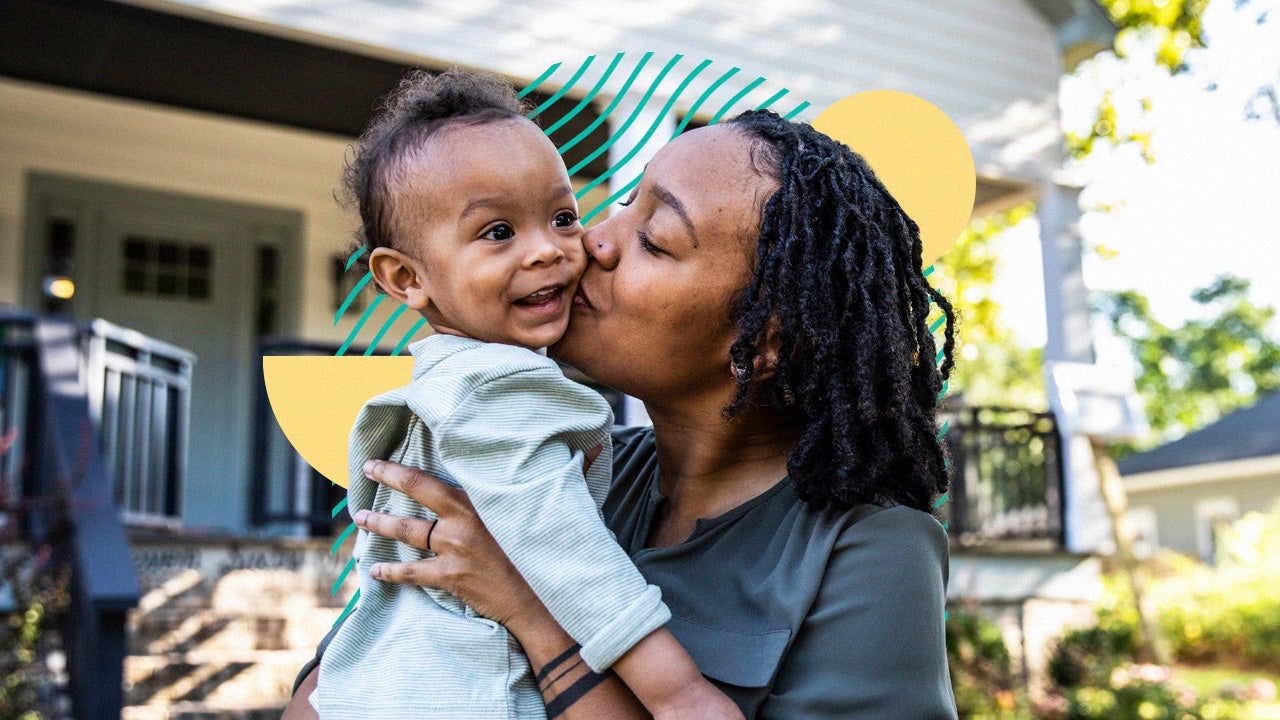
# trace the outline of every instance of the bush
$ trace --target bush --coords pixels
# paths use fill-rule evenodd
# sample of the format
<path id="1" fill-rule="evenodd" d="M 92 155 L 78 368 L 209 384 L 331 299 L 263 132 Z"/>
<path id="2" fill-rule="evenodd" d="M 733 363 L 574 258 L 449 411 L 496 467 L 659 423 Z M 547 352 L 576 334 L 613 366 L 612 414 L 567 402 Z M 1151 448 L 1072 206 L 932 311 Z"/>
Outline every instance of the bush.
<path id="1" fill-rule="evenodd" d="M 995 624 L 981 616 L 974 608 L 954 608 L 949 611 L 946 627 L 946 639 L 951 681 L 960 718 L 971 720 L 1021 720 L 1032 717 L 1019 680 L 1013 671 L 1010 655 L 1002 634 Z"/>
<path id="2" fill-rule="evenodd" d="M 1201 567 L 1163 580 L 1153 587 L 1153 600 L 1158 607 L 1159 623 L 1179 660 L 1192 663 L 1226 663 L 1243 668 L 1280 672 L 1280 593 L 1276 592 L 1276 577 L 1280 575 L 1280 510 L 1280 505 L 1270 514 L 1250 513 L 1232 525 L 1223 535 L 1223 548 L 1217 567 Z"/>

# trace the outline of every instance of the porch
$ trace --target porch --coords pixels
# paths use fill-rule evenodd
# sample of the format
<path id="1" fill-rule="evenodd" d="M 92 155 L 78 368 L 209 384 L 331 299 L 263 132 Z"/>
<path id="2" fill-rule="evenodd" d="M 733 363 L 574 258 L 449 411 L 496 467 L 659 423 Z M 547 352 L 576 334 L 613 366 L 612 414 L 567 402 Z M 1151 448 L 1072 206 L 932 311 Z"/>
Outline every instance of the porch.
<path id="1" fill-rule="evenodd" d="M 293 675 L 349 600 L 355 585 L 344 570 L 349 519 L 337 505 L 344 493 L 312 470 L 292 451 L 271 414 L 259 374 L 253 425 L 253 478 L 247 498 L 224 497 L 249 506 L 250 531 L 236 534 L 185 527 L 182 521 L 182 484 L 189 481 L 186 459 L 191 369 L 197 359 L 185 350 L 100 320 L 78 325 L 57 317 L 3 309 L 0 322 L 0 428 L 16 430 L 16 443 L 0 460 L 9 503 L 5 520 L 20 523 L 27 547 L 52 546 L 58 564 L 72 569 L 71 603 L 60 632 L 66 660 L 66 691 L 80 717 L 150 718 L 230 714 L 239 717 L 273 717 L 287 700 Z M 947 413 L 948 439 L 954 473 L 950 500 L 939 509 L 953 540 L 951 601 L 979 603 L 998 616 L 1031 675 L 1047 606 L 1059 617 L 1052 589 L 1078 585 L 1090 560 L 1062 552 L 1063 481 L 1059 434 L 1052 415 L 1005 408 L 961 408 Z M 333 354 L 338 346 L 269 337 L 260 344 L 259 354 Z M 620 421 L 627 418 L 621 395 L 598 387 L 615 406 Z"/>

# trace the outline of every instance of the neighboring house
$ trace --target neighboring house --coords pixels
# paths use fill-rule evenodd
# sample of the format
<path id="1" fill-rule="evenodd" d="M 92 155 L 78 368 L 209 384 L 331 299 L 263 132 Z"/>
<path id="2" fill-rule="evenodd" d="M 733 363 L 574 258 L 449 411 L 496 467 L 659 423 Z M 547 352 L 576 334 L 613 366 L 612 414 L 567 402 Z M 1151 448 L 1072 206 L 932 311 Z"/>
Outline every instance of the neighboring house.
<path id="1" fill-rule="evenodd" d="M 1145 552 L 1158 546 L 1214 561 L 1218 529 L 1251 511 L 1266 512 L 1280 508 L 1280 391 L 1265 397 L 1173 442 L 1128 457 L 1118 463 L 1129 498 L 1129 516 Z"/>
<path id="2" fill-rule="evenodd" d="M 175 475 L 133 453 L 128 428 L 105 449 L 144 591 L 143 610 L 130 616 L 127 717 L 170 717 L 256 707 L 269 717 L 299 663 L 351 594 L 329 552 L 334 524 L 332 489 L 289 453 L 260 394 L 261 352 L 335 353 L 371 304 L 368 294 L 343 307 L 355 281 L 341 266 L 356 223 L 333 199 L 346 148 L 408 68 L 472 67 L 498 73 L 523 88 L 559 62 L 529 96 L 546 107 L 542 126 L 570 118 L 551 138 L 558 143 L 585 132 L 588 139 L 566 155 L 576 188 L 585 188 L 639 145 L 629 167 L 586 192 L 581 207 L 598 207 L 635 177 L 654 149 L 684 121 L 694 126 L 766 103 L 809 121 L 832 102 L 861 90 L 896 89 L 929 99 L 957 123 L 971 145 L 978 173 L 975 217 L 1037 200 L 1049 306 L 1047 359 L 1090 360 L 1088 321 L 1080 279 L 1075 190 L 1059 185 L 1058 81 L 1066 66 L 1109 44 L 1113 30 L 1094 3 L 1066 0 L 878 0 L 832 3 L 782 3 L 771 0 L 664 0 L 642 3 L 566 0 L 556 3 L 359 0 L 318 3 L 245 0 L 4 0 L 0 5 L 0 258 L 0 303 L 139 330 L 147 338 L 104 328 L 95 346 L 117 358 L 94 366 L 127 368 L 97 384 L 92 409 L 123 427 L 152 411 L 147 452 L 162 457 L 173 409 L 190 400 L 189 447 Z M 952 426 L 970 430 L 963 477 L 955 489 L 950 597 L 996 605 L 1016 656 L 1033 673 L 1043 665 L 1042 645 L 1097 592 L 1097 565 L 1075 536 L 1082 490 L 1059 450 L 1059 429 L 1050 415 L 971 411 Z M 673 75 L 685 75 L 705 58 L 715 62 L 680 93 L 653 80 L 680 53 Z M 404 314 L 376 344 L 391 351 L 417 319 Z M 190 395 L 166 391 L 153 366 L 190 385 Z M 385 305 L 369 318 L 369 329 L 389 320 Z M 619 414 L 643 422 L 638 407 Z M 605 155 L 590 152 L 616 138 Z M 373 338 L 368 328 L 351 350 Z M 605 69 L 625 51 L 615 73 Z"/>

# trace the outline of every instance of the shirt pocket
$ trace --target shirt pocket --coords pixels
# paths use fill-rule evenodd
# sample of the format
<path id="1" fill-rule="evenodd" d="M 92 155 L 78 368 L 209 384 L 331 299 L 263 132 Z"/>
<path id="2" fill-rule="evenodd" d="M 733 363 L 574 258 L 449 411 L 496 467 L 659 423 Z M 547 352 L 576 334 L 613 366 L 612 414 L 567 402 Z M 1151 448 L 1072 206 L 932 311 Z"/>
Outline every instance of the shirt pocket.
<path id="1" fill-rule="evenodd" d="M 713 627 L 673 615 L 667 626 L 688 652 L 701 672 L 708 677 L 725 684 L 746 688 L 765 688 L 772 682 L 790 639 L 791 631 L 785 628 L 769 630 L 739 631 Z"/>

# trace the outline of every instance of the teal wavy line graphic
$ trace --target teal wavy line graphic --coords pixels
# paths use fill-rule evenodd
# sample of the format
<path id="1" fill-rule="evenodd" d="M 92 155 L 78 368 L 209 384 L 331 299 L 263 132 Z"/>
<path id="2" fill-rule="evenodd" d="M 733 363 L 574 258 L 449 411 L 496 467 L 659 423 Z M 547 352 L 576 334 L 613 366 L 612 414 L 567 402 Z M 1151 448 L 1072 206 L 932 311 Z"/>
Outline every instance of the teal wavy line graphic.
<path id="1" fill-rule="evenodd" d="M 378 344 L 403 312 L 407 309 L 408 305 L 400 304 L 392 313 L 384 323 L 382 327 L 369 344 L 363 355 L 370 356 L 376 348 Z"/>
<path id="2" fill-rule="evenodd" d="M 380 293 L 374 299 L 366 310 L 362 314 L 344 342 L 334 355 L 340 356 L 344 355 L 357 336 L 360 330 L 377 307 L 385 300 L 387 296 Z"/>
<path id="3" fill-rule="evenodd" d="M 581 223 L 589 223 L 591 219 L 596 217 L 603 210 L 615 202 L 627 193 L 632 191 L 630 189 L 636 187 L 644 177 L 644 173 L 642 172 L 619 190 L 608 197 L 602 202 L 581 218 Z M 738 101 L 761 83 L 764 82 L 764 78 L 756 78 L 754 82 L 747 86 L 741 91 L 721 106 L 712 119 L 712 124 Z M 724 79 L 728 79 L 733 73 L 737 72 L 737 68 L 733 68 L 720 79 L 711 87 L 698 99 L 699 103 L 709 97 L 716 88 L 720 86 Z M 681 129 L 685 127 L 695 110 L 690 110 L 689 114 L 685 115 L 685 119 L 680 123 L 680 127 L 676 127 L 676 132 L 670 137 L 675 137 L 680 134 Z M 631 154 L 635 154 L 633 150 L 624 160 L 629 159 Z M 642 141 L 640 146 L 645 145 Z M 648 136 L 644 137 L 648 140 Z M 638 146 L 636 150 L 640 150 Z M 608 168 L 612 170 L 614 168 Z"/>
<path id="4" fill-rule="evenodd" d="M 772 96 L 758 105 L 755 109 L 760 110 L 768 109 L 771 105 L 786 95 L 790 90 L 783 88 Z"/>
<path id="5" fill-rule="evenodd" d="M 358 259 L 369 249 L 367 245 L 363 245 L 350 255 L 346 261 L 344 270 L 349 271 Z"/>
<path id="6" fill-rule="evenodd" d="M 608 151 L 617 140 L 624 136 L 631 125 L 642 113 L 646 105 L 665 77 L 684 56 L 677 54 L 664 67 L 645 93 L 637 106 L 627 118 L 619 129 L 614 132 L 607 141 L 574 166 L 568 170 L 570 177 L 576 173 L 602 154 Z"/>
<path id="7" fill-rule="evenodd" d="M 597 57 L 591 54 L 570 78 L 563 87 L 526 116 L 531 119 L 537 116 L 550 107 L 570 90 Z"/>
<path id="8" fill-rule="evenodd" d="M 808 101 L 803 101 L 792 110 L 782 117 L 784 120 L 790 120 L 811 105 Z"/>
<path id="9" fill-rule="evenodd" d="M 350 292 L 335 314 L 334 325 L 337 326 L 347 309 L 352 303 L 358 295 L 359 291 L 363 289 L 372 279 L 372 272 L 367 272 Z"/>
<path id="10" fill-rule="evenodd" d="M 687 125 L 693 118 L 704 103 L 709 99 L 711 95 L 729 79 L 741 71 L 739 67 L 732 67 L 708 87 L 698 98 L 690 108 L 673 133 L 672 139 L 682 133 Z"/>
<path id="11" fill-rule="evenodd" d="M 335 594 L 341 586 L 354 567 L 356 562 L 354 557 L 349 560 L 337 579 L 332 586 L 331 594 Z"/>
<path id="12" fill-rule="evenodd" d="M 587 126 L 557 149 L 563 155 L 588 140 L 605 121 L 618 128 L 570 169 L 570 174 L 576 173 L 607 152 L 631 127 L 657 93 L 667 97 L 658 118 L 666 116 L 678 104 L 678 99 L 713 63 L 706 59 L 685 74 L 673 72 L 684 55 L 673 55 L 648 87 L 631 113 L 620 122 L 614 115 L 624 97 L 628 96 L 655 52 L 644 52 L 609 102 Z M 543 131 L 548 136 L 560 130 L 584 111 L 595 108 L 596 101 L 622 65 L 628 53 L 617 53 L 574 106 Z M 660 120 L 651 124 L 635 147 L 576 193 L 580 199 L 592 189 L 613 181 L 653 138 L 661 124 Z M 585 58 L 565 81 L 528 116 L 532 119 L 538 117 L 564 98 L 581 92 L 577 86 L 587 76 L 597 57 L 593 55 Z M 742 71 L 735 66 L 723 72 L 703 90 L 682 117 L 668 141 L 684 132 L 700 111 L 727 82 Z M 717 109 L 706 124 L 715 125 L 767 80 L 759 76 L 737 91 Z M 586 224 L 631 191 L 642 180 L 643 170 L 606 200 L 582 216 L 581 221 Z M 396 307 L 381 325 L 364 352 L 370 356 L 408 308 L 398 302 Z M 387 296 L 380 294 L 354 323 L 349 336 L 336 355 L 344 354 L 364 328 L 374 311 Z M 339 324 L 358 295 L 372 280 L 372 274 L 367 272 L 350 292 L 335 315 L 335 327 Z M 564 63 L 557 62 L 549 66 L 517 94 L 523 98 L 536 91 L 562 68 Z M 397 357 L 426 326 L 426 318 L 419 318 L 399 340 L 391 354 Z M 750 108 L 767 109 L 788 97 L 790 91 L 784 87 Z M 348 579 L 355 564 L 349 561 L 332 588 L 335 595 Z M 808 101 L 801 101 L 782 117 L 790 120 L 811 106 Z M 345 266 L 348 271 L 369 249 L 362 246 L 346 259 Z M 355 530 L 353 523 L 333 543 L 334 555 Z M 358 588 L 337 622 L 341 622 L 356 606 L 360 594 Z M 332 516 L 336 519 L 348 506 L 344 497 L 333 507 Z M 943 507 L 952 497 L 944 493 L 935 501 L 934 510 Z M 946 318 L 938 318 L 928 329 L 936 335 Z M 950 422 L 943 422 L 938 432 L 940 440 L 948 432 Z M 937 398 L 940 403 L 948 391 L 949 383 L 945 382 Z M 936 270 L 932 264 L 922 272 L 926 278 Z M 940 351 L 934 361 L 941 364 L 944 354 Z"/>
<path id="13" fill-rule="evenodd" d="M 764 77 L 759 77 L 750 83 L 739 91 L 729 102 L 724 105 L 718 113 L 711 118 L 707 125 L 713 125 L 717 123 L 729 108 L 765 81 Z"/>
<path id="14" fill-rule="evenodd" d="M 576 136 L 569 141 L 557 148 L 561 155 L 574 147 L 587 137 L 609 117 L 614 109 L 621 101 L 653 54 L 652 52 L 647 52 L 631 73 L 619 92 L 596 120 L 591 123 Z"/>
<path id="15" fill-rule="evenodd" d="M 684 79 L 672 94 L 670 98 L 664 105 L 643 136 L 627 154 L 611 166 L 602 174 L 575 193 L 575 197 L 580 199 L 593 188 L 606 181 L 620 170 L 637 154 L 642 150 L 656 130 L 660 127 L 668 112 L 686 88 L 712 61 L 704 60 L 693 69 Z M 612 146 L 612 140 L 604 146 L 598 153 Z M 625 124 L 620 132 L 624 132 L 626 128 Z"/>
<path id="16" fill-rule="evenodd" d="M 543 73 L 530 83 L 517 94 L 517 98 L 523 98 L 533 91 L 552 75 L 560 67 L 562 63 L 557 62 L 547 68 Z"/>
<path id="17" fill-rule="evenodd" d="M 398 356 L 411 339 L 426 322 L 425 317 L 419 319 L 405 334 L 401 340 L 390 355 L 394 356 Z"/>
<path id="18" fill-rule="evenodd" d="M 549 136 L 580 113 L 586 107 L 591 103 L 610 77 L 626 53 L 618 53 L 590 92 L 560 119 L 543 132 Z"/>

